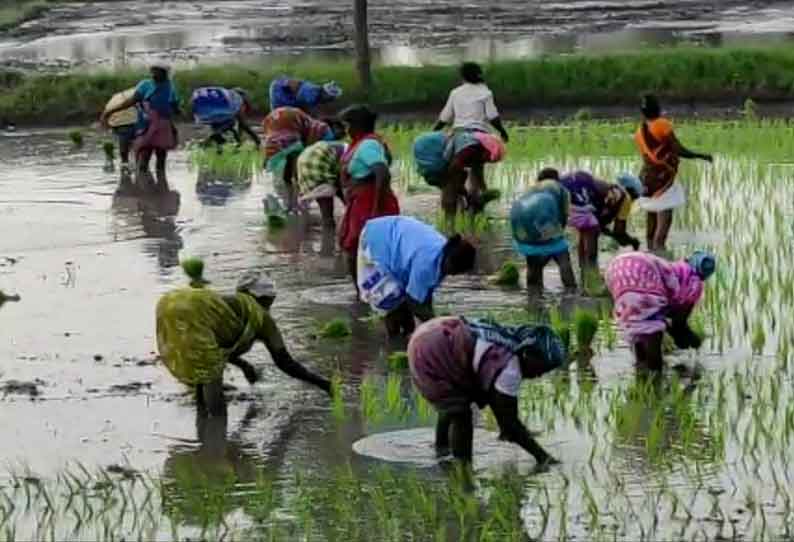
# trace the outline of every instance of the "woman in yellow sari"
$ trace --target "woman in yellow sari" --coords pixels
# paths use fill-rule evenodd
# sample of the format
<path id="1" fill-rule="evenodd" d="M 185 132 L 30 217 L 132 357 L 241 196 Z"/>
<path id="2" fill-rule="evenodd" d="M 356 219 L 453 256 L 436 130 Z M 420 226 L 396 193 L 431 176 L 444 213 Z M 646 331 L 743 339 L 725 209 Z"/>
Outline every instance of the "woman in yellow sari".
<path id="1" fill-rule="evenodd" d="M 645 119 L 635 134 L 635 139 L 644 163 L 640 176 L 645 189 L 645 197 L 640 200 L 639 205 L 648 211 L 647 224 L 647 246 L 650 251 L 660 251 L 665 250 L 666 241 L 672 224 L 673 209 L 683 204 L 685 196 L 681 187 L 675 184 L 680 159 L 699 159 L 712 162 L 712 156 L 695 152 L 684 147 L 676 137 L 671 121 L 661 115 L 661 107 L 655 95 L 645 95 L 640 109 Z"/>
<path id="2" fill-rule="evenodd" d="M 264 343 L 277 367 L 289 376 L 317 386 L 330 395 L 330 381 L 311 372 L 292 358 L 285 346 L 281 335 L 269 311 L 275 296 L 275 285 L 263 273 L 253 271 L 243 275 L 238 284 L 236 294 L 225 296 L 217 293 L 194 280 L 191 287 L 182 288 L 165 294 L 158 303 L 156 313 L 156 326 L 158 349 L 164 363 L 173 376 L 182 383 L 195 388 L 197 405 L 200 413 L 215 416 L 225 416 L 226 408 L 223 393 L 223 372 L 227 362 L 241 369 L 249 383 L 253 384 L 260 379 L 259 371 L 241 358 L 258 340 Z"/>

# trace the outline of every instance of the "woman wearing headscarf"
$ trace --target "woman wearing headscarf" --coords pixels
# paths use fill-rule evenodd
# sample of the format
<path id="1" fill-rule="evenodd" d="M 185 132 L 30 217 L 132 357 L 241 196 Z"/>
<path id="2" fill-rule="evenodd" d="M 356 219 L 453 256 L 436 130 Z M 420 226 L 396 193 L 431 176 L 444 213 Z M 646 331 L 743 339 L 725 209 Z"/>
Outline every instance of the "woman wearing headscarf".
<path id="1" fill-rule="evenodd" d="M 482 210 L 484 206 L 496 196 L 498 191 L 474 192 L 472 187 L 467 187 L 468 170 L 479 165 L 498 162 L 503 159 L 505 152 L 504 144 L 499 138 L 487 132 L 475 131 L 464 131 L 451 135 L 439 131 L 422 134 L 416 138 L 413 149 L 418 171 L 430 185 L 439 187 L 442 191 L 441 200 L 442 207 L 448 218 L 454 218 L 457 212 L 459 200 L 463 199 L 465 208 L 475 212 Z"/>
<path id="2" fill-rule="evenodd" d="M 471 404 L 475 403 L 480 408 L 490 407 L 496 417 L 503 439 L 515 443 L 534 456 L 539 465 L 548 465 L 557 462 L 532 437 L 520 420 L 518 410 L 518 396 L 522 380 L 534 378 L 566 365 L 567 359 L 565 348 L 561 340 L 552 329 L 546 326 L 502 326 L 495 323 L 468 319 L 461 317 L 440 317 L 418 326 L 407 347 L 411 374 L 416 388 L 439 412 L 435 443 L 439 455 L 446 455 L 451 444 L 453 457 L 468 463 L 472 458 L 473 432 Z"/>
<path id="3" fill-rule="evenodd" d="M 399 203 L 391 188 L 391 176 L 389 168 L 392 160 L 391 154 L 384 140 L 374 132 L 377 115 L 366 106 L 356 105 L 347 109 L 340 114 L 340 119 L 346 124 L 351 143 L 340 159 L 340 181 L 346 208 L 339 231 L 339 243 L 341 248 L 347 255 L 349 272 L 358 291 L 357 270 L 357 254 L 360 236 L 365 224 L 369 219 L 400 214 Z"/>
<path id="4" fill-rule="evenodd" d="M 685 198 L 683 188 L 675 182 L 678 171 L 680 159 L 697 159 L 712 162 L 713 156 L 692 151 L 683 146 L 674 133 L 671 121 L 663 116 L 658 99 L 652 95 L 646 95 L 643 99 L 641 110 L 644 120 L 635 134 L 635 140 L 643 160 L 643 167 L 640 174 L 640 178 L 644 186 L 645 197 L 640 200 L 639 205 L 648 211 L 647 222 L 647 248 L 652 251 L 665 251 L 666 242 L 672 223 L 674 209 L 684 204 Z"/>
<path id="5" fill-rule="evenodd" d="M 568 221 L 570 195 L 557 182 L 549 180 L 541 180 L 515 201 L 511 209 L 510 216 L 514 249 L 526 259 L 528 269 L 527 274 L 527 289 L 536 291 L 543 288 L 543 270 L 552 258 L 559 267 L 563 285 L 570 290 L 576 288 L 576 281 L 570 259 L 568 242 L 565 236 L 565 229 Z"/>
<path id="6" fill-rule="evenodd" d="M 568 191 L 571 201 L 568 224 L 578 231 L 578 259 L 583 272 L 588 269 L 598 269 L 598 241 L 602 233 L 611 237 L 621 246 L 632 246 L 634 250 L 639 250 L 639 241 L 627 233 L 627 223 L 634 201 L 642 195 L 642 184 L 636 177 L 625 174 L 619 175 L 616 183 L 610 183 L 596 178 L 586 171 L 577 171 L 561 175 L 555 168 L 545 168 L 538 176 L 539 180 L 553 180 L 558 182 Z"/>
<path id="7" fill-rule="evenodd" d="M 660 371 L 663 363 L 662 344 L 664 332 L 669 333 L 679 348 L 699 348 L 702 341 L 689 327 L 688 318 L 703 294 L 704 282 L 715 272 L 716 262 L 715 257 L 706 252 L 698 251 L 687 259 L 671 262 L 651 254 L 635 252 L 620 255 L 611 261 L 606 272 L 606 282 L 615 304 L 614 313 L 620 327 L 633 350 L 638 366 Z"/>
<path id="8" fill-rule="evenodd" d="M 213 415 L 225 415 L 226 409 L 223 394 L 223 372 L 227 362 L 241 369 L 249 383 L 255 383 L 259 378 L 259 372 L 240 357 L 250 350 L 257 340 L 264 343 L 277 367 L 289 376 L 314 385 L 330 394 L 330 381 L 311 372 L 291 357 L 276 324 L 269 312 L 276 295 L 274 283 L 262 272 L 252 271 L 242 275 L 234 295 L 222 295 L 204 286 L 201 277 L 194 277 L 191 286 L 167 293 L 158 302 L 156 313 L 158 349 L 164 363 L 173 376 L 182 383 L 195 388 L 198 409 Z"/>
<path id="9" fill-rule="evenodd" d="M 165 175 L 167 152 L 177 147 L 177 131 L 172 118 L 179 113 L 179 101 L 176 89 L 169 77 L 167 68 L 163 66 L 151 66 L 150 71 L 151 77 L 138 83 L 132 96 L 121 103 L 104 111 L 100 117 L 104 125 L 110 116 L 137 104 L 142 112 L 139 122 L 140 134 L 133 144 L 137 154 L 138 175 L 150 175 L 149 164 L 153 153 L 156 157 L 156 175 L 158 186 L 167 191 L 167 183 Z"/>
<path id="10" fill-rule="evenodd" d="M 431 226 L 413 218 L 400 216 L 389 216 L 369 220 L 364 227 L 358 249 L 358 286 L 361 300 L 368 303 L 375 312 L 383 315 L 387 331 L 390 336 L 409 336 L 415 330 L 415 320 L 426 321 L 433 318 L 433 293 L 447 276 L 463 274 L 472 270 L 475 260 L 476 250 L 472 244 L 456 235 L 448 239 Z"/>
<path id="11" fill-rule="evenodd" d="M 343 128 L 340 123 L 328 121 L 321 121 L 313 118 L 300 109 L 289 107 L 282 107 L 272 111 L 263 121 L 265 166 L 267 170 L 276 175 L 280 175 L 289 193 L 289 208 L 294 209 L 297 204 L 297 194 L 295 189 L 296 165 L 299 156 L 305 148 L 319 141 L 337 141 L 343 137 Z"/>

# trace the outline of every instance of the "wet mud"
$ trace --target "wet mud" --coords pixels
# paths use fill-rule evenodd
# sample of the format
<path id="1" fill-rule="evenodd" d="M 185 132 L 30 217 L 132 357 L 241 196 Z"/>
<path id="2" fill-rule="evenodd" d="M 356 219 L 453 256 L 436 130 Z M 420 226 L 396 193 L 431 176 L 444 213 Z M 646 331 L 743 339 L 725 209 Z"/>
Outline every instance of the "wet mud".
<path id="1" fill-rule="evenodd" d="M 794 13 L 790 5 L 773 1 L 728 0 L 720 2 L 695 2 L 688 0 L 671 0 L 520 2 L 512 0 L 495 4 L 400 0 L 396 2 L 370 2 L 370 37 L 377 61 L 386 64 L 453 63 L 465 57 L 486 60 L 533 57 L 539 54 L 661 46 L 689 41 L 711 45 L 725 45 L 750 40 L 788 40 Z M 185 65 L 208 62 L 251 61 L 290 62 L 299 56 L 316 59 L 347 58 L 352 50 L 352 12 L 348 1 L 284 3 L 241 1 L 209 2 L 146 2 L 70 3 L 57 5 L 41 17 L 24 23 L 0 40 L 0 58 L 6 68 L 59 71 L 77 67 L 120 67 L 143 64 L 156 60 Z"/>
<path id="2" fill-rule="evenodd" d="M 375 466 L 402 461 L 398 475 L 426 462 L 429 479 L 444 481 L 428 446 L 433 418 L 391 413 L 379 396 L 372 400 L 374 415 L 367 415 L 362 389 L 368 385 L 380 393 L 392 383 L 399 399 L 412 395 L 407 370 L 387 367 L 390 353 L 406 351 L 405 341 L 387 342 L 382 324 L 356 301 L 332 232 L 323 229 L 318 211 L 290 219 L 281 230 L 267 229 L 261 200 L 276 189 L 267 176 L 208 205 L 196 192 L 197 172 L 189 169 L 187 153 L 179 149 L 168 158 L 169 193 L 119 196 L 117 173 L 105 172 L 100 138 L 89 134 L 82 149 L 74 150 L 63 130 L 41 130 L 4 135 L 0 147 L 0 227 L 16 234 L 0 236 L 0 288 L 23 299 L 0 307 L 0 418 L 5 436 L 0 441 L 0 464 L 50 480 L 75 464 L 109 471 L 112 480 L 153 476 L 162 481 L 158 512 L 186 525 L 202 525 L 196 495 L 204 495 L 200 480 L 230 496 L 223 509 L 231 522 L 246 525 L 250 492 L 262 469 L 292 495 L 298 477 L 331 477 L 346 467 L 367 481 L 376 480 Z M 772 471 L 788 476 L 788 466 L 775 464 L 789 437 L 762 436 L 750 426 L 789 427 L 763 417 L 786 411 L 791 370 L 774 365 L 789 357 L 771 355 L 776 340 L 790 332 L 787 305 L 763 292 L 760 283 L 779 292 L 791 279 L 782 262 L 790 260 L 790 245 L 778 243 L 792 211 L 787 197 L 794 189 L 787 177 L 768 171 L 767 163 L 720 155 L 712 169 L 684 168 L 692 202 L 677 220 L 670 243 L 680 254 L 703 242 L 716 249 L 729 272 L 708 285 L 704 306 L 710 338 L 701 352 L 676 352 L 667 359 L 671 368 L 658 383 L 647 384 L 635 372 L 627 346 L 615 335 L 563 376 L 526 385 L 523 408 L 529 426 L 563 463 L 552 474 L 524 476 L 534 461 L 495 438 L 485 413 L 477 413 L 483 471 L 504 465 L 518 466 L 517 482 L 530 494 L 541 486 L 553 495 L 572 495 L 570 524 L 580 539 L 587 539 L 583 480 L 610 509 L 601 517 L 616 539 L 638 539 L 629 506 L 656 513 L 652 498 L 660 492 L 691 502 L 692 517 L 670 514 L 668 538 L 690 539 L 702 531 L 714 539 L 721 531 L 711 514 L 714 499 L 721 502 L 725 525 L 750 514 L 744 488 L 751 487 L 753 499 L 771 501 L 768 519 L 778 527 L 782 516 L 778 494 L 757 482 Z M 264 347 L 257 346 L 245 358 L 263 370 L 263 381 L 251 387 L 235 367 L 226 372 L 229 420 L 197 418 L 192 395 L 169 375 L 155 354 L 154 307 L 161 294 L 188 282 L 177 263 L 186 256 L 202 257 L 213 288 L 230 291 L 241 273 L 254 266 L 269 271 L 279 288 L 272 312 L 293 355 L 323 375 L 340 374 L 343 389 L 342 416 L 324 395 L 286 377 L 276 369 Z M 543 162 L 613 173 L 635 167 L 634 158 L 598 151 L 592 156 L 512 159 L 488 170 L 505 197 L 491 208 L 492 228 L 482 234 L 476 274 L 446 280 L 435 299 L 437 312 L 476 315 L 556 308 L 566 319 L 583 307 L 597 313 L 610 310 L 607 301 L 563 293 L 557 269 L 546 271 L 547 293 L 529 299 L 522 290 L 494 287 L 488 279 L 513 255 L 505 220 L 511 200 Z M 433 222 L 438 204 L 438 192 L 410 189 L 411 175 L 398 156 L 394 174 L 404 212 Z M 338 341 L 315 337 L 322 323 L 338 317 L 350 324 L 350 336 Z M 730 227 L 739 208 L 762 209 L 774 222 L 755 219 L 739 232 Z M 522 516 L 530 530 L 540 522 L 538 506 L 521 498 Z M 770 317 L 766 335 L 747 338 L 758 314 Z M 399 458 L 381 444 L 384 439 L 401 444 Z M 756 466 L 742 466 L 751 445 Z M 605 245 L 602 263 L 614 252 Z M 0 490 L 10 487 L 0 473 Z M 753 262 L 778 262 L 768 268 Z"/>

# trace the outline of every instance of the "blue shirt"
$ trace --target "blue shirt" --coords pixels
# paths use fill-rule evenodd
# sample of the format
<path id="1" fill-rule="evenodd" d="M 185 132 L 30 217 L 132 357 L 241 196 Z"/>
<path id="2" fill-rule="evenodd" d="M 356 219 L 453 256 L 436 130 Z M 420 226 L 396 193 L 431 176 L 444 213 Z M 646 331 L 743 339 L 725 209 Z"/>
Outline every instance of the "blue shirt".
<path id="1" fill-rule="evenodd" d="M 359 182 L 368 178 L 372 173 L 372 169 L 377 165 L 381 164 L 388 167 L 388 159 L 386 151 L 383 145 L 375 139 L 369 138 L 359 144 L 348 165 L 348 171 L 354 182 Z"/>
<path id="2" fill-rule="evenodd" d="M 142 102 L 148 102 L 151 108 L 164 118 L 171 118 L 172 115 L 178 104 L 178 96 L 174 86 L 170 80 L 164 82 L 158 85 L 151 79 L 146 79 L 139 82 L 135 89 L 135 95 L 138 100 Z"/>
<path id="3" fill-rule="evenodd" d="M 443 250 L 448 240 L 432 227 L 411 217 L 390 216 L 368 220 L 362 233 L 362 241 L 368 249 L 373 260 L 402 284 L 407 294 L 418 303 L 425 303 L 442 280 L 441 268 L 443 257 Z"/>

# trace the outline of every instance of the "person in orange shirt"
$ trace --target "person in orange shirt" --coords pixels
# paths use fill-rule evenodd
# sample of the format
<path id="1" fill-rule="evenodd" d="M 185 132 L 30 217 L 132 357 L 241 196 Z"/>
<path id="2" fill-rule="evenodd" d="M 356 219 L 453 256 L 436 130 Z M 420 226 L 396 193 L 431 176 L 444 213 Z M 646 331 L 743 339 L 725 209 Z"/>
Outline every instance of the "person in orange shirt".
<path id="1" fill-rule="evenodd" d="M 635 139 L 644 162 L 640 177 L 645 189 L 645 197 L 638 203 L 648 211 L 647 228 L 647 248 L 652 251 L 660 251 L 665 250 L 666 241 L 672 224 L 673 209 L 683 204 L 684 196 L 682 187 L 675 185 L 680 159 L 699 159 L 712 162 L 712 155 L 694 152 L 688 149 L 676 138 L 671 121 L 661 115 L 661 107 L 656 96 L 647 95 L 643 97 L 641 110 L 645 119 L 636 132 Z"/>

